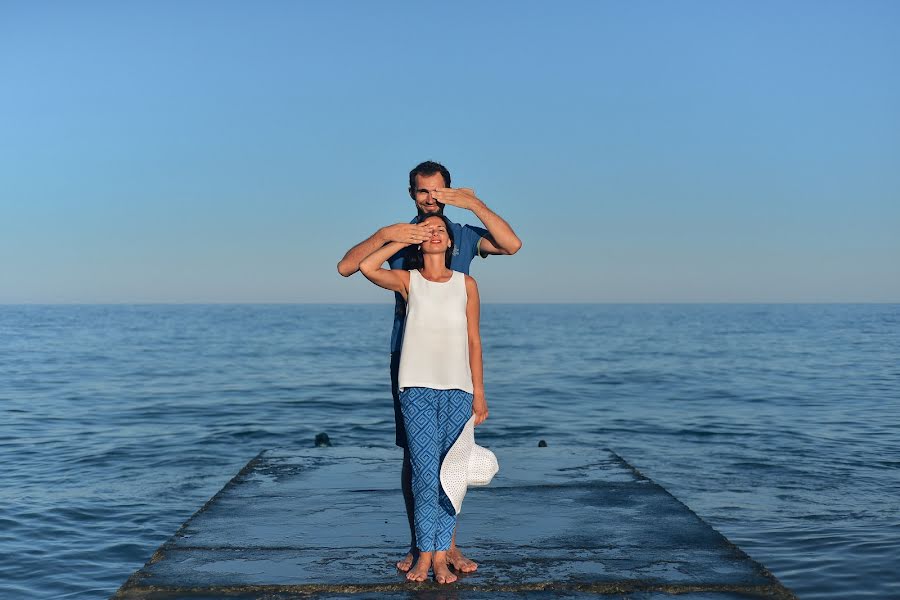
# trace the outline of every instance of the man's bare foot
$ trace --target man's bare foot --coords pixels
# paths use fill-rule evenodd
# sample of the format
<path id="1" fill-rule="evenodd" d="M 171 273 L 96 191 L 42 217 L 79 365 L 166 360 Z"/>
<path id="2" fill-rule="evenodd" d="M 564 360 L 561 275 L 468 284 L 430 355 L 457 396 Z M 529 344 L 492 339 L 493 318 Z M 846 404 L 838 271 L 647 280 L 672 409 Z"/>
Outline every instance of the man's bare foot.
<path id="1" fill-rule="evenodd" d="M 432 552 L 421 552 L 414 566 L 409 569 L 406 574 L 407 581 L 419 582 L 424 581 L 428 578 L 429 569 L 432 567 Z"/>
<path id="2" fill-rule="evenodd" d="M 478 567 L 477 563 L 465 557 L 457 547 L 452 547 L 447 553 L 447 561 L 456 571 L 466 573 L 475 572 Z"/>
<path id="3" fill-rule="evenodd" d="M 398 570 L 404 572 L 408 572 L 412 566 L 414 559 L 413 553 L 409 552 L 404 558 L 397 562 L 396 566 Z"/>
<path id="4" fill-rule="evenodd" d="M 433 567 L 435 579 L 440 584 L 446 584 L 454 582 L 457 580 L 457 576 L 450 572 L 448 568 L 448 560 L 446 551 L 435 552 Z"/>

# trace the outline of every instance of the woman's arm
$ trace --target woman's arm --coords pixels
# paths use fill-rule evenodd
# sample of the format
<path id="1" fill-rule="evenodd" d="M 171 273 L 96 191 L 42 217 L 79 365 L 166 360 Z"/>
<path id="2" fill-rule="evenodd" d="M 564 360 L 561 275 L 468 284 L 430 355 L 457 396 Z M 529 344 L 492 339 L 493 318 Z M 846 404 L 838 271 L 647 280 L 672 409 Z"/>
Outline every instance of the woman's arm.
<path id="1" fill-rule="evenodd" d="M 473 387 L 473 413 L 475 417 L 475 426 L 479 425 L 488 418 L 488 409 L 484 391 L 483 376 L 483 367 L 479 320 L 480 320 L 480 300 L 477 285 L 473 278 L 466 274 L 465 279 L 467 297 L 466 314 L 467 320 L 469 356 Z"/>
<path id="2" fill-rule="evenodd" d="M 401 269 L 384 269 L 383 264 L 397 252 L 409 245 L 408 243 L 392 242 L 381 247 L 370 254 L 359 263 L 359 269 L 367 279 L 379 286 L 389 290 L 398 292 L 407 299 L 409 283 L 409 272 Z"/>

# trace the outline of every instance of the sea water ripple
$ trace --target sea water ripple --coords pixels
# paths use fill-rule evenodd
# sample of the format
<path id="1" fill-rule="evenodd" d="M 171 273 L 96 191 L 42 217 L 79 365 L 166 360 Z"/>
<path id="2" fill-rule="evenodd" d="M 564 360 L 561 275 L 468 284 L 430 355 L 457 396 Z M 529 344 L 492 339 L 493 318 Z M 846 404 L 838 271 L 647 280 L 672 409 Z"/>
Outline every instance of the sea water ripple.
<path id="1" fill-rule="evenodd" d="M 612 447 L 750 554 L 805 599 L 900 598 L 900 330 L 899 305 L 485 305 L 482 325 L 490 419 L 478 433 L 482 444 L 497 446 L 535 445 L 540 438 L 555 446 Z M 393 438 L 393 416 L 387 384 L 389 305 L 118 305 L 114 306 L 0 306 L 0 564 L 0 598 L 106 598 L 207 499 L 263 448 L 310 446 L 316 433 L 326 431 L 337 445 L 390 446 Z"/>

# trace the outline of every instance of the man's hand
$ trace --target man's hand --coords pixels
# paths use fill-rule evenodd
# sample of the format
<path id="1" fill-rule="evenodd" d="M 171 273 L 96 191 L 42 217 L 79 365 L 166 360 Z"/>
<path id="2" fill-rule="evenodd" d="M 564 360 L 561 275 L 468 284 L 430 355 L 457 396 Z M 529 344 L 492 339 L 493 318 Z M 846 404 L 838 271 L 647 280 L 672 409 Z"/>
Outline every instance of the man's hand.
<path id="1" fill-rule="evenodd" d="M 477 426 L 484 422 L 488 417 L 489 414 L 486 400 L 483 393 L 475 393 L 473 399 L 473 413 L 475 416 L 475 420 L 474 425 Z"/>
<path id="2" fill-rule="evenodd" d="M 416 224 L 399 223 L 393 225 L 387 226 L 382 229 L 383 234 L 386 242 L 396 242 L 411 245 L 421 244 L 431 238 L 430 227 L 422 223 Z"/>
<path id="3" fill-rule="evenodd" d="M 474 189 L 464 188 L 437 188 L 432 193 L 433 197 L 439 202 L 448 205 L 468 210 L 472 210 L 482 202 L 476 197 Z"/>

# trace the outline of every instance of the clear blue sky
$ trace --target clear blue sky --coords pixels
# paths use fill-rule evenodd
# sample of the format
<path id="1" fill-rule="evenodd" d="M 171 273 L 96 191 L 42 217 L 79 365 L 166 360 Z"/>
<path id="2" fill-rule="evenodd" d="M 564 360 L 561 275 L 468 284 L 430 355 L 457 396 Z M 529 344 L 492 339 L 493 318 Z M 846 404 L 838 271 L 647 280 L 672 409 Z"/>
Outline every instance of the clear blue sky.
<path id="1" fill-rule="evenodd" d="M 667 2 L 373 2 L 367 1 L 213 2 L 2 2 L 0 13 L 0 302 L 389 302 L 391 296 L 360 278 L 341 279 L 334 266 L 347 249 L 382 225 L 410 219 L 414 208 L 405 190 L 408 170 L 422 159 L 438 160 L 515 227 L 525 246 L 515 257 L 492 257 L 472 266 L 485 302 L 739 302 L 900 301 L 900 3 L 892 1 L 745 1 Z M 448 208 L 452 219 L 471 223 L 475 215 Z"/>

